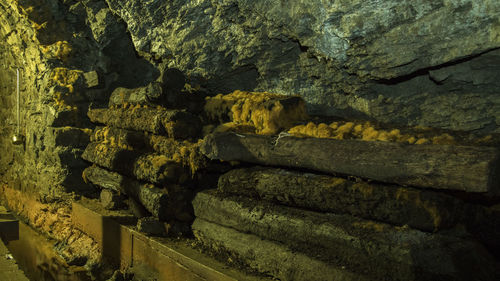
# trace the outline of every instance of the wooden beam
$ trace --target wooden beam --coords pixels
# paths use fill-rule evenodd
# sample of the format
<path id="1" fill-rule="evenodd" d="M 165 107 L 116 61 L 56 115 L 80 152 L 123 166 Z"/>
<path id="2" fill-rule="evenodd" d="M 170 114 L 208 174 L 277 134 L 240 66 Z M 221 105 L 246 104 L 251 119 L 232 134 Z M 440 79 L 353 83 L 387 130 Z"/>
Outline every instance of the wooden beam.
<path id="1" fill-rule="evenodd" d="M 281 169 L 262 167 L 251 167 L 253 168 L 234 169 L 220 176 L 217 189 L 224 194 L 243 195 L 293 207 L 324 212 L 330 212 L 340 214 L 350 214 L 354 216 L 386 222 L 398 226 L 407 225 L 414 228 L 426 231 L 435 231 L 455 226 L 461 216 L 464 207 L 461 201 L 451 196 L 437 192 L 393 185 L 387 185 L 350 180 L 337 177 L 292 171 Z"/>
<path id="2" fill-rule="evenodd" d="M 281 138 L 256 135 L 227 133 L 209 135 L 205 137 L 204 142 L 201 148 L 203 153 L 211 159 L 218 159 L 226 161 L 241 161 L 265 165 L 304 168 L 328 173 L 355 176 L 390 183 L 395 183 L 406 186 L 414 186 L 428 188 L 458 190 L 470 192 L 488 192 L 497 194 L 499 190 L 500 164 L 500 154 L 498 148 L 442 145 L 410 145 L 392 142 L 373 142 L 354 140 L 341 140 L 314 138 L 302 138 L 287 136 Z"/>
<path id="3" fill-rule="evenodd" d="M 180 110 L 171 110 L 151 108 L 138 107 L 136 108 L 121 108 L 99 109 L 92 109 L 88 111 L 88 116 L 92 122 L 112 126 L 119 128 L 140 131 L 145 131 L 156 134 L 166 135 L 172 138 L 181 139 L 193 137 L 197 136 L 200 132 L 201 128 L 201 124 L 198 117 L 188 112 Z"/>

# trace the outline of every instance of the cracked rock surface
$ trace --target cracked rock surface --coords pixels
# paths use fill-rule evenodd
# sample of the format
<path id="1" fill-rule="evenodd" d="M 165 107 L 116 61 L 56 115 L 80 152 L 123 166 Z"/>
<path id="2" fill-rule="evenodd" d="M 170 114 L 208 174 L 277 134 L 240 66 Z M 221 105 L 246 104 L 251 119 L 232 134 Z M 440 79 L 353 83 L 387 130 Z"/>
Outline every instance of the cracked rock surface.
<path id="1" fill-rule="evenodd" d="M 130 0 L 126 1 L 106 0 L 110 10 L 124 21 L 137 51 L 152 61 L 165 63 L 186 73 L 193 83 L 198 84 L 215 93 L 235 90 L 260 90 L 290 95 L 299 94 L 307 101 L 310 112 L 314 114 L 335 115 L 351 118 L 365 118 L 404 125 L 419 125 L 484 132 L 500 132 L 500 52 L 500 2 L 493 0 L 474 1 L 470 0 L 410 1 L 377 0 L 365 1 L 320 1 L 298 0 L 287 1 L 251 0 L 150 1 Z"/>

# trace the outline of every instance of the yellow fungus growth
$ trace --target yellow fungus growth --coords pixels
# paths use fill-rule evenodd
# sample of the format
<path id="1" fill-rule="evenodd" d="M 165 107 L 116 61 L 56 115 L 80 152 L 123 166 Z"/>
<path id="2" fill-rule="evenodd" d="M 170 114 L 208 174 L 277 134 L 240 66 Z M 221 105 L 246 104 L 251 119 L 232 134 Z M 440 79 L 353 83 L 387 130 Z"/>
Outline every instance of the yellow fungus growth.
<path id="1" fill-rule="evenodd" d="M 328 126 L 331 127 L 333 129 L 337 129 L 338 127 L 338 122 L 333 122 Z"/>
<path id="2" fill-rule="evenodd" d="M 247 125 L 255 127 L 255 133 L 267 135 L 279 133 L 281 130 L 290 128 L 296 123 L 307 118 L 305 107 L 305 103 L 301 99 L 297 99 L 295 104 L 284 106 L 281 100 L 290 99 L 291 97 L 263 92 L 246 92 L 237 90 L 227 95 L 220 94 L 214 97 L 207 97 L 204 109 L 206 113 L 211 119 L 215 119 L 220 121 L 229 120 L 234 124 L 239 125 Z"/>
<path id="3" fill-rule="evenodd" d="M 454 145 L 455 143 L 454 137 L 446 133 L 439 136 L 436 136 L 432 138 L 432 142 L 433 144 L 448 145 Z"/>
<path id="4" fill-rule="evenodd" d="M 408 143 L 410 144 L 414 144 L 416 142 L 416 138 L 412 136 L 413 137 L 409 137 L 407 140 Z"/>
<path id="5" fill-rule="evenodd" d="M 354 222 L 352 225 L 353 227 L 360 228 L 368 230 L 373 230 L 377 232 L 381 232 L 385 231 L 388 227 L 387 225 L 380 223 L 379 223 L 372 221 L 361 221 L 359 222 Z"/>
<path id="6" fill-rule="evenodd" d="M 428 139 L 424 138 L 421 138 L 419 139 L 414 143 L 418 145 L 419 144 L 425 144 L 429 143 Z"/>
<path id="7" fill-rule="evenodd" d="M 40 24 L 33 21 L 30 21 L 33 29 L 35 29 L 37 31 L 43 29 L 47 27 L 47 22 L 42 23 Z"/>
<path id="8" fill-rule="evenodd" d="M 109 134 L 109 127 L 102 127 L 104 128 L 99 128 L 95 129 L 93 133 L 90 137 L 90 141 L 93 142 L 100 142 L 107 145 L 111 147 L 117 147 L 126 150 L 134 150 L 131 146 L 127 144 L 126 140 L 124 140 L 119 136 L 121 135 L 111 136 Z"/>
<path id="9" fill-rule="evenodd" d="M 323 138 L 325 138 L 329 136 L 333 133 L 333 129 L 331 128 L 327 125 L 323 123 L 322 123 L 318 125 L 317 129 L 317 133 L 318 137 Z"/>
<path id="10" fill-rule="evenodd" d="M 379 133 L 379 132 L 372 127 L 367 127 L 369 128 L 364 129 L 362 133 L 362 140 L 369 141 L 373 141 L 377 140 Z"/>
<path id="11" fill-rule="evenodd" d="M 59 59 L 65 62 L 71 53 L 72 49 L 70 45 L 67 41 L 57 41 L 57 42 L 50 45 L 45 45 L 41 47 L 43 53 L 49 57 L 50 58 L 54 58 Z"/>
<path id="12" fill-rule="evenodd" d="M 77 108 L 78 107 L 67 104 L 64 98 L 68 94 L 63 94 L 59 92 L 56 92 L 53 97 L 54 104 L 58 111 L 59 110 L 77 110 Z"/>
<path id="13" fill-rule="evenodd" d="M 73 94 L 74 88 L 73 86 L 75 83 L 79 78 L 82 73 L 82 71 L 78 70 L 72 70 L 65 68 L 61 67 L 57 67 L 59 68 L 54 68 L 54 69 L 51 74 L 51 79 L 55 82 L 60 86 L 68 88 L 69 92 Z"/>
<path id="14" fill-rule="evenodd" d="M 355 135 L 360 135 L 362 133 L 363 129 L 363 125 L 359 124 L 357 125 L 355 125 L 353 131 Z"/>
<path id="15" fill-rule="evenodd" d="M 447 145 L 455 144 L 454 137 L 448 134 L 437 135 L 427 138 L 421 133 L 414 136 L 410 134 L 402 134 L 399 129 L 394 129 L 388 130 L 378 129 L 369 122 L 352 122 L 338 121 L 332 123 L 329 125 L 323 123 L 315 124 L 314 122 L 310 122 L 305 125 L 298 125 L 289 129 L 287 132 L 295 136 L 302 137 L 329 138 L 341 140 L 346 139 L 356 139 L 366 141 L 401 142 L 399 143 L 416 144 L 434 144 Z"/>
<path id="16" fill-rule="evenodd" d="M 326 187 L 329 188 L 336 188 L 340 186 L 341 185 L 345 184 L 347 181 L 347 180 L 342 178 L 334 177 L 329 183 Z"/>
<path id="17" fill-rule="evenodd" d="M 200 148 L 203 140 L 198 140 L 198 142 L 191 142 L 187 140 L 179 141 L 172 139 L 165 138 L 161 136 L 155 135 L 151 135 L 149 139 L 149 145 L 156 151 L 164 155 L 172 161 L 182 164 L 185 167 L 189 167 L 192 176 L 194 176 L 196 171 L 202 168 L 204 168 L 207 163 L 206 157 L 201 153 Z"/>
<path id="18" fill-rule="evenodd" d="M 418 191 L 412 191 L 405 188 L 399 188 L 396 192 L 395 196 L 397 200 L 402 200 L 414 204 L 415 207 L 423 209 L 430 217 L 432 219 L 435 231 L 441 226 L 442 218 L 436 203 L 427 200 L 423 201 L 421 198 L 421 193 Z"/>
<path id="19" fill-rule="evenodd" d="M 157 168 L 161 167 L 165 165 L 169 162 L 169 160 L 166 156 L 162 155 L 149 155 L 146 157 L 150 159 L 148 160 L 152 163 L 153 167 Z"/>
<path id="20" fill-rule="evenodd" d="M 389 136 L 397 138 L 397 137 L 401 136 L 401 133 L 399 129 L 394 129 L 389 132 Z"/>
<path id="21" fill-rule="evenodd" d="M 193 86 L 188 83 L 186 83 L 183 88 L 182 91 L 185 92 L 189 93 L 193 93 L 200 90 L 201 88 L 201 86 L 197 84 L 194 86 Z"/>
<path id="22" fill-rule="evenodd" d="M 87 169 L 85 169 L 82 173 L 82 178 L 85 184 L 86 182 L 86 184 L 89 183 L 88 177 L 87 174 Z"/>
<path id="23" fill-rule="evenodd" d="M 372 194 L 373 196 L 374 186 L 369 184 L 368 184 L 365 182 L 360 182 L 352 185 L 351 187 L 353 190 L 358 192 L 362 194 L 364 198 L 371 198 Z"/>
<path id="24" fill-rule="evenodd" d="M 346 123 L 338 127 L 337 132 L 337 134 L 341 133 L 342 134 L 346 134 L 351 132 L 354 127 L 354 123 L 352 122 L 346 122 Z"/>

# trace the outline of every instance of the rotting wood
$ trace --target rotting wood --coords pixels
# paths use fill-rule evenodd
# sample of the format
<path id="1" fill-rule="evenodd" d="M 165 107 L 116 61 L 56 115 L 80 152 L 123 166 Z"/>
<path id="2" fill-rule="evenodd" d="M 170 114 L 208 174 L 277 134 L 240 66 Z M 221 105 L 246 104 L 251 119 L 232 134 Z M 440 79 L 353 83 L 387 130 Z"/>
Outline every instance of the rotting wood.
<path id="1" fill-rule="evenodd" d="M 122 195 L 113 190 L 109 189 L 102 189 L 100 193 L 100 201 L 102 205 L 105 209 L 112 210 L 123 208 L 125 205 L 124 201 L 125 197 Z"/>
<path id="2" fill-rule="evenodd" d="M 255 235 L 242 233 L 231 228 L 223 226 L 198 218 L 194 222 L 192 227 L 195 237 L 218 256 L 225 255 L 229 257 L 227 261 L 236 265 L 244 264 L 259 273 L 273 276 L 280 280 L 313 281 L 328 281 L 351 280 L 367 281 L 373 279 L 361 273 L 352 272 L 346 269 L 342 266 L 336 266 L 292 250 L 282 244 L 264 239 Z"/>
<path id="3" fill-rule="evenodd" d="M 171 138 L 182 139 L 197 136 L 201 129 L 200 121 L 198 117 L 188 112 L 180 110 L 171 110 L 142 107 L 128 108 L 92 109 L 88 111 L 88 116 L 93 123 L 104 124 L 120 128 L 166 135 Z"/>
<path id="4" fill-rule="evenodd" d="M 149 148 L 147 144 L 147 137 L 145 133 L 136 131 L 123 129 L 114 127 L 104 126 L 96 126 L 96 127 L 90 137 L 90 142 L 105 142 L 115 146 L 131 149 L 139 151 L 148 150 Z M 174 142 L 176 140 L 170 139 Z"/>
<path id="5" fill-rule="evenodd" d="M 274 168 L 258 167 L 231 170 L 219 178 L 218 189 L 224 194 L 244 195 L 294 207 L 341 214 L 345 213 L 360 217 L 382 221 L 400 226 L 407 225 L 414 228 L 426 231 L 436 231 L 454 226 L 461 217 L 463 205 L 461 201 L 450 196 L 436 192 L 406 187 L 370 183 L 363 181 L 357 181 L 324 175 L 297 172 Z"/>
<path id="6" fill-rule="evenodd" d="M 117 172 L 156 184 L 174 183 L 183 182 L 189 179 L 189 175 L 179 163 L 174 161 L 163 155 L 154 153 L 142 154 L 139 152 L 122 148 L 117 146 L 111 146 L 104 143 L 89 143 L 81 157 L 88 161 Z"/>
<path id="7" fill-rule="evenodd" d="M 278 241 L 297 251 L 319 259 L 343 265 L 349 269 L 366 273 L 378 280 L 388 277 L 392 280 L 411 280 L 415 274 L 422 277 L 417 280 L 435 280 L 452 272 L 456 275 L 449 279 L 461 277 L 463 261 L 470 265 L 483 266 L 488 276 L 493 276 L 496 266 L 492 259 L 477 242 L 449 236 L 426 233 L 406 227 L 396 227 L 373 221 L 360 219 L 352 216 L 313 212 L 300 209 L 281 206 L 240 196 L 225 196 L 214 190 L 207 190 L 197 194 L 193 202 L 196 218 L 204 220 L 246 233 L 251 233 L 270 241 Z M 436 264 L 433 260 L 438 257 L 443 263 Z M 462 253 L 468 253 L 466 258 Z M 398 270 L 392 270 L 396 266 Z"/>
<path id="8" fill-rule="evenodd" d="M 311 138 L 300 138 L 288 136 L 274 137 L 245 134 L 223 133 L 207 135 L 201 148 L 203 153 L 211 159 L 218 159 L 226 161 L 241 161 L 266 165 L 305 168 L 322 172 L 355 176 L 390 183 L 428 188 L 458 190 L 470 192 L 488 192 L 492 194 L 498 194 L 499 190 L 500 164 L 500 154 L 498 148 L 488 147 L 477 147 L 442 145 L 410 145 L 388 142 L 369 142 L 354 140 L 342 140 Z"/>
<path id="9" fill-rule="evenodd" d="M 144 152 L 148 152 L 153 151 L 163 155 L 185 167 L 188 167 L 193 175 L 199 170 L 207 167 L 209 160 L 199 151 L 199 143 L 186 140 L 176 140 L 165 136 L 152 134 L 147 134 L 140 132 L 112 127 L 107 127 L 97 126 L 90 138 L 92 142 L 100 142 L 108 144 L 111 146 L 117 146 L 122 148 Z"/>
<path id="10" fill-rule="evenodd" d="M 249 92 L 236 90 L 232 93 L 225 95 L 220 94 L 213 97 L 207 97 L 204 109 L 208 119 L 218 122 L 225 122 L 230 121 L 230 123 L 218 128 L 224 130 L 242 126 L 257 133 L 266 135 L 278 133 L 281 130 L 286 129 L 307 118 L 305 103 L 303 99 L 297 96 L 287 96 L 263 92 Z"/>
<path id="11" fill-rule="evenodd" d="M 84 169 L 84 177 L 90 182 L 100 187 L 113 190 L 127 195 L 144 206 L 146 210 L 162 221 L 175 218 L 183 221 L 193 219 L 184 213 L 187 213 L 184 201 L 186 201 L 188 191 L 178 185 L 170 185 L 165 189 L 161 189 L 151 184 L 142 183 L 114 172 L 109 171 L 100 167 L 94 165 Z"/>

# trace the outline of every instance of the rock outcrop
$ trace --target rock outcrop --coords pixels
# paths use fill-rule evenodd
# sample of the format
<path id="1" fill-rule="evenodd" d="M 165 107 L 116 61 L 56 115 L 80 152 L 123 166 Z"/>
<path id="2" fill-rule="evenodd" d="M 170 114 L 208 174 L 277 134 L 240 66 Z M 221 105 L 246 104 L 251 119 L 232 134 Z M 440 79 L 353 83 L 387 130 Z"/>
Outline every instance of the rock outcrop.
<path id="1" fill-rule="evenodd" d="M 213 92 L 228 92 L 235 89 L 260 90 L 289 95 L 298 94 L 305 98 L 312 113 L 374 119 L 379 121 L 407 125 L 422 125 L 461 130 L 471 130 L 485 132 L 500 132 L 500 98 L 499 91 L 500 51 L 500 4 L 495 0 L 472 1 L 445 0 L 437 1 L 319 1 L 297 0 L 283 2 L 258 0 L 200 1 L 127 1 L 107 0 L 110 9 L 124 21 L 137 51 L 152 61 L 160 61 L 185 72 L 191 79 L 191 83 L 197 83 Z"/>

